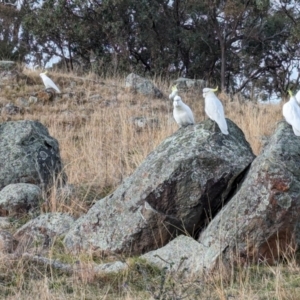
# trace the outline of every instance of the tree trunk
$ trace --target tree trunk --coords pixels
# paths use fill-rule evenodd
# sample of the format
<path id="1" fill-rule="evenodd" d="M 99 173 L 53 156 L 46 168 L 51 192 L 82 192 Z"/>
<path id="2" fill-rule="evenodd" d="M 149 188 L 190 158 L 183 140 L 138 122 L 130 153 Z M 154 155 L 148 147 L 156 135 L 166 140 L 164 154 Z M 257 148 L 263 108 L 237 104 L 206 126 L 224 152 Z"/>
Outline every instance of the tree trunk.
<path id="1" fill-rule="evenodd" d="M 226 47 L 225 42 L 221 39 L 220 39 L 221 57 L 221 87 L 221 91 L 224 91 L 225 89 L 225 81 L 226 63 Z"/>

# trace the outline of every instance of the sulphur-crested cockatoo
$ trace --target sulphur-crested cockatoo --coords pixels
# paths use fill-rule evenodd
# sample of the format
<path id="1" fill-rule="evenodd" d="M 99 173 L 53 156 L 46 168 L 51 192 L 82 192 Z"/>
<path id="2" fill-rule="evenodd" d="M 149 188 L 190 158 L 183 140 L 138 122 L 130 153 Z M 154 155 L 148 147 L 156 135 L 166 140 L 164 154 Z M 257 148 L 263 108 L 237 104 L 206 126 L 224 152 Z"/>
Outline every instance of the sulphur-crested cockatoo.
<path id="1" fill-rule="evenodd" d="M 172 87 L 172 91 L 170 95 L 169 94 L 169 99 L 172 100 L 173 100 L 176 95 L 178 95 L 178 92 L 177 85 L 176 85 Z"/>
<path id="2" fill-rule="evenodd" d="M 227 135 L 228 133 L 227 123 L 225 118 L 223 106 L 221 102 L 214 93 L 215 92 L 216 92 L 218 88 L 214 89 L 210 88 L 204 88 L 203 91 L 203 96 L 205 99 L 205 111 L 209 118 L 217 123 L 222 133 Z"/>
<path id="3" fill-rule="evenodd" d="M 289 89 L 290 100 L 283 105 L 282 112 L 285 119 L 287 123 L 291 125 L 296 136 L 300 136 L 300 107 L 297 102 L 291 91 Z"/>
<path id="4" fill-rule="evenodd" d="M 51 88 L 57 91 L 57 93 L 61 93 L 59 89 L 55 83 L 46 75 L 47 73 L 47 71 L 43 72 L 45 73 L 40 73 L 40 77 L 41 77 L 46 88 L 46 89 Z"/>
<path id="5" fill-rule="evenodd" d="M 300 92 L 299 90 L 295 96 L 296 100 L 299 106 L 300 104 Z"/>
<path id="6" fill-rule="evenodd" d="M 189 125 L 195 124 L 193 114 L 189 106 L 188 106 L 184 103 L 183 102 L 180 96 L 176 95 L 173 100 L 173 104 L 174 108 L 173 111 L 173 115 L 175 120 L 179 126 L 179 127 L 183 127 Z"/>

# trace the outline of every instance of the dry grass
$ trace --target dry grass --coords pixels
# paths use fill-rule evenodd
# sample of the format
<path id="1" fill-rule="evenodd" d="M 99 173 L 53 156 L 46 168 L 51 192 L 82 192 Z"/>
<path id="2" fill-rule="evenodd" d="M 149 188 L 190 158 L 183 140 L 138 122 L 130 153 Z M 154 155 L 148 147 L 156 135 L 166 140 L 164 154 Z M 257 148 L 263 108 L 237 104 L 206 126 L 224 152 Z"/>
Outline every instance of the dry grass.
<path id="1" fill-rule="evenodd" d="M 172 103 L 168 100 L 169 84 L 158 79 L 156 83 L 166 96 L 162 99 L 152 99 L 128 92 L 124 87 L 124 78 L 100 79 L 91 74 L 85 77 L 80 77 L 70 74 L 53 73 L 49 75 L 60 87 L 64 94 L 49 103 L 37 103 L 27 107 L 22 115 L 7 116 L 2 114 L 0 121 L 24 119 L 38 120 L 48 127 L 50 134 L 59 141 L 61 154 L 69 182 L 76 187 L 76 192 L 71 198 L 58 202 L 54 190 L 50 200 L 49 211 L 66 211 L 76 216 L 85 212 L 96 199 L 100 199 L 118 186 L 124 178 L 131 174 L 150 152 L 168 136 L 177 130 L 177 126 L 172 117 Z M 57 271 L 38 266 L 24 260 L 10 261 L 3 254 L 0 258 L 0 297 L 8 299 L 253 299 L 300 299 L 300 269 L 294 258 L 287 263 L 272 267 L 265 265 L 235 269 L 229 274 L 220 273 L 207 279 L 203 282 L 196 279 L 182 285 L 174 278 L 139 262 L 133 262 L 128 272 L 110 277 L 102 277 L 85 274 L 70 276 L 61 274 Z M 220 97 L 224 104 L 226 116 L 235 122 L 243 131 L 255 154 L 260 152 L 263 138 L 272 134 L 277 122 L 282 119 L 281 105 L 265 105 L 254 102 L 240 102 L 236 96 L 231 99 L 223 93 Z M 43 89 L 37 72 L 26 70 L 27 79 L 10 87 L 5 87 L 0 90 L 0 107 L 9 102 L 17 104 L 19 96 L 27 99 L 31 95 Z M 203 98 L 199 92 L 180 93 L 184 101 L 192 108 L 197 123 L 205 119 Z M 132 121 L 134 117 L 156 118 L 159 122 L 143 128 L 136 127 Z M 91 256 L 88 261 L 95 260 Z"/>

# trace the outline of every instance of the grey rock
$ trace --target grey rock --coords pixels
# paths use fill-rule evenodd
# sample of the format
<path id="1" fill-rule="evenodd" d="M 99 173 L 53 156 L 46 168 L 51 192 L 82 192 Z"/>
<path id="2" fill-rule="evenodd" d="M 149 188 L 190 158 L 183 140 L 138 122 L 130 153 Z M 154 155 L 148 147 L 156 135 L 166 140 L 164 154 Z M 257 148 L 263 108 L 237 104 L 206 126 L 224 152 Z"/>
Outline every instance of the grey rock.
<path id="1" fill-rule="evenodd" d="M 102 99 L 102 98 L 100 94 L 94 94 L 96 95 L 91 95 L 88 99 L 88 101 L 96 101 L 94 102 L 99 101 Z"/>
<path id="2" fill-rule="evenodd" d="M 161 248 L 147 253 L 141 256 L 141 258 L 146 260 L 147 262 L 156 266 L 161 269 L 165 269 L 169 273 L 173 273 L 177 275 L 183 275 L 184 277 L 197 275 L 198 276 L 204 273 L 203 265 L 202 261 L 204 260 L 205 250 L 203 246 L 192 238 L 182 235 L 180 235 L 170 242 L 165 246 Z"/>
<path id="3" fill-rule="evenodd" d="M 174 80 L 172 85 L 177 85 L 177 89 L 180 91 L 184 91 L 190 89 L 197 89 L 202 90 L 206 85 L 206 81 L 198 79 L 199 80 L 194 79 L 184 78 L 181 77 L 175 80 Z"/>
<path id="4" fill-rule="evenodd" d="M 274 263 L 282 255 L 289 255 L 300 243 L 299 225 L 300 205 L 300 139 L 294 135 L 291 126 L 284 122 L 281 122 L 260 155 L 254 160 L 248 173 L 238 192 L 234 196 L 210 223 L 206 229 L 202 232 L 198 240 L 206 249 L 206 257 L 205 266 L 210 270 L 217 262 L 221 262 L 226 267 L 236 262 L 256 262 L 260 260 L 266 260 L 270 263 Z"/>
<path id="5" fill-rule="evenodd" d="M 29 104 L 28 100 L 25 99 L 21 97 L 19 97 L 18 99 L 17 97 L 16 103 L 21 107 L 28 107 L 29 105 Z"/>
<path id="6" fill-rule="evenodd" d="M 11 227 L 10 218 L 8 217 L 0 217 L 0 230 L 7 229 L 9 229 Z"/>
<path id="7" fill-rule="evenodd" d="M 153 151 L 129 178 L 112 194 L 100 200 L 89 210 L 87 214 L 78 219 L 66 236 L 65 241 L 67 248 L 73 251 L 84 249 L 98 249 L 104 252 L 118 252 L 132 254 L 140 254 L 163 246 L 179 232 L 185 232 L 192 235 L 204 226 L 209 219 L 222 205 L 238 179 L 255 157 L 241 130 L 231 121 L 227 119 L 230 135 L 223 135 L 211 119 L 199 124 L 180 129 L 164 141 Z"/>
<path id="8" fill-rule="evenodd" d="M 14 69 L 16 66 L 16 62 L 12 61 L 0 60 L 0 71 L 4 71 L 3 70 L 5 71 Z"/>
<path id="9" fill-rule="evenodd" d="M 38 98 L 34 96 L 30 96 L 28 100 L 28 103 L 31 104 L 36 104 L 38 102 Z"/>
<path id="10" fill-rule="evenodd" d="M 133 90 L 138 93 L 148 96 L 152 96 L 158 98 L 162 98 L 163 94 L 151 81 L 133 73 L 131 73 L 126 77 L 125 82 L 125 87 L 129 88 Z"/>
<path id="11" fill-rule="evenodd" d="M 12 216 L 26 213 L 31 210 L 38 208 L 42 200 L 42 193 L 41 189 L 37 186 L 32 184 L 20 183 L 15 184 L 10 184 L 4 187 L 0 192 L 0 215 L 5 216 Z"/>
<path id="12" fill-rule="evenodd" d="M 58 141 L 50 136 L 47 128 L 37 121 L 24 120 L 24 121 L 7 122 L 0 124 L 0 189 L 12 183 L 31 183 L 36 185 L 45 190 L 53 185 L 53 178 L 61 174 L 64 183 L 66 181 L 66 177 L 62 170 L 62 165 L 60 157 Z"/>
<path id="13" fill-rule="evenodd" d="M 152 117 L 153 118 L 148 117 L 144 117 L 140 116 L 142 117 L 131 117 L 130 119 L 130 123 L 132 123 L 136 128 L 140 129 L 148 127 L 151 128 L 155 128 L 159 127 L 159 122 L 158 118 Z"/>
<path id="14" fill-rule="evenodd" d="M 70 215 L 62 213 L 47 213 L 41 215 L 36 218 L 31 220 L 18 229 L 14 235 L 14 238 L 21 242 L 23 238 L 24 239 L 29 239 L 30 236 L 30 243 L 27 244 L 27 248 L 30 248 L 33 244 L 40 245 L 44 248 L 50 247 L 54 243 L 54 238 L 63 235 L 71 228 L 74 223 L 74 219 Z"/>
<path id="15" fill-rule="evenodd" d="M 93 271 L 98 274 L 119 273 L 118 272 L 124 271 L 128 269 L 128 264 L 124 263 L 120 261 L 114 261 L 116 262 L 101 264 L 97 265 L 93 267 Z"/>
<path id="16" fill-rule="evenodd" d="M 13 89 L 13 88 L 17 83 L 20 77 L 20 73 L 16 70 L 11 70 L 1 71 L 0 69 L 0 86 L 2 86 L 6 88 L 7 89 Z"/>
<path id="17" fill-rule="evenodd" d="M 5 253 L 13 253 L 15 250 L 18 244 L 17 240 L 15 240 L 13 236 L 7 231 L 3 230 L 0 230 L 0 252 Z"/>
<path id="18" fill-rule="evenodd" d="M 23 112 L 21 108 L 17 106 L 12 103 L 8 103 L 2 108 L 1 113 L 7 115 L 14 115 L 19 114 Z"/>

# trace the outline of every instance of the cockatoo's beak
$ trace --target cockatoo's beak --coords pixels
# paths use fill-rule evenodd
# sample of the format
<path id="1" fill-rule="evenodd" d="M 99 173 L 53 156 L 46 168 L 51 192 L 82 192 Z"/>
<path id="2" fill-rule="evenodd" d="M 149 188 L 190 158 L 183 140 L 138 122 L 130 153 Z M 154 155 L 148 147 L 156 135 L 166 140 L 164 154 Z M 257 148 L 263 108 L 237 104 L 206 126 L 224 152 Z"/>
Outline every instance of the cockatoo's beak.
<path id="1" fill-rule="evenodd" d="M 216 92 L 218 89 L 218 85 L 216 88 L 211 91 Z"/>
<path id="2" fill-rule="evenodd" d="M 291 90 L 288 90 L 288 95 L 289 93 L 290 97 L 293 97 L 293 94 Z"/>

